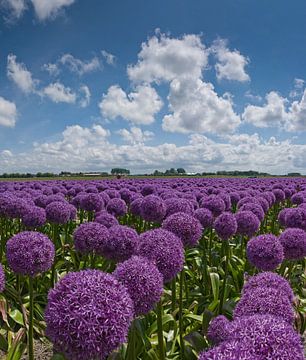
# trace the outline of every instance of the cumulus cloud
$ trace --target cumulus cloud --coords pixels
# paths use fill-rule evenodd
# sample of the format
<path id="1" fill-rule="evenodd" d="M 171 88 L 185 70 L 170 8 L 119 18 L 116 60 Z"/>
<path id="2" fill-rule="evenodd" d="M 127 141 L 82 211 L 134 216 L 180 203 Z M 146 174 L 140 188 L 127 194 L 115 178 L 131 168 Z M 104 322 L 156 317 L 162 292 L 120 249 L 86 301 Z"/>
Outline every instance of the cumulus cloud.
<path id="1" fill-rule="evenodd" d="M 215 66 L 216 73 L 218 80 L 224 79 L 229 80 L 233 80 L 241 82 L 245 82 L 250 80 L 250 76 L 246 73 L 245 68 L 249 64 L 249 59 L 241 54 L 238 50 L 231 51 L 227 46 L 227 42 L 222 39 L 217 39 L 213 44 L 211 49 L 215 56 L 218 62 Z"/>
<path id="2" fill-rule="evenodd" d="M 75 103 L 76 101 L 76 94 L 68 87 L 66 87 L 62 84 L 58 82 L 54 82 L 56 83 L 52 83 L 43 89 L 42 94 L 46 96 L 56 103 L 64 102 L 65 103 Z"/>
<path id="3" fill-rule="evenodd" d="M 154 137 L 154 133 L 150 131 L 142 131 L 142 129 L 138 127 L 131 127 L 130 130 L 125 129 L 121 129 L 117 132 L 122 138 L 125 142 L 132 144 L 143 144 L 148 141 L 152 139 Z"/>
<path id="4" fill-rule="evenodd" d="M 24 93 L 28 94 L 34 92 L 36 87 L 38 83 L 38 80 L 33 79 L 31 72 L 27 70 L 26 66 L 22 63 L 18 63 L 16 60 L 17 58 L 14 54 L 9 54 L 7 58 L 7 74 L 8 78 L 14 82 Z"/>
<path id="5" fill-rule="evenodd" d="M 15 104 L 14 103 L 7 100 L 0 96 L 0 126 L 10 127 L 14 127 L 16 122 L 17 116 L 17 109 Z"/>
<path id="6" fill-rule="evenodd" d="M 77 58 L 70 54 L 64 54 L 59 61 L 61 64 L 66 65 L 69 69 L 71 71 L 76 73 L 80 76 L 97 70 L 101 68 L 100 60 L 96 57 L 94 57 L 90 60 L 83 61 Z"/>
<path id="7" fill-rule="evenodd" d="M 83 85 L 80 88 L 81 95 L 81 99 L 79 101 L 79 105 L 83 108 L 87 107 L 89 105 L 91 96 L 91 93 L 88 87 L 89 86 Z"/>
<path id="8" fill-rule="evenodd" d="M 294 87 L 292 91 L 291 89 L 289 96 L 290 98 L 294 98 L 298 97 L 302 95 L 305 81 L 304 80 L 299 78 L 295 78 L 294 81 Z"/>
<path id="9" fill-rule="evenodd" d="M 42 66 L 42 69 L 48 72 L 50 74 L 48 75 L 54 76 L 58 76 L 60 72 L 60 69 L 59 69 L 57 64 L 55 63 L 47 63 Z"/>
<path id="10" fill-rule="evenodd" d="M 99 104 L 100 109 L 103 116 L 111 120 L 120 117 L 134 124 L 142 124 L 147 125 L 154 122 L 154 117 L 160 110 L 163 104 L 161 99 L 154 88 L 148 85 L 138 85 L 133 92 L 128 94 L 121 88 L 117 85 L 113 85 L 108 89 L 107 93 L 103 95 L 101 102 Z"/>
<path id="11" fill-rule="evenodd" d="M 116 56 L 104 50 L 102 50 L 101 53 L 103 57 L 104 57 L 107 64 L 110 65 L 115 65 L 116 60 Z"/>
<path id="12" fill-rule="evenodd" d="M 17 19 L 21 18 L 24 12 L 27 8 L 27 5 L 26 0 L 0 0 L 0 7 L 4 9 L 6 14 L 5 17 L 6 21 L 10 23 L 11 22 L 15 21 Z"/>
<path id="13" fill-rule="evenodd" d="M 32 3 L 35 11 L 36 15 L 40 21 L 44 21 L 50 18 L 52 19 L 56 17 L 64 8 L 69 6 L 73 4 L 76 0 L 31 0 Z"/>

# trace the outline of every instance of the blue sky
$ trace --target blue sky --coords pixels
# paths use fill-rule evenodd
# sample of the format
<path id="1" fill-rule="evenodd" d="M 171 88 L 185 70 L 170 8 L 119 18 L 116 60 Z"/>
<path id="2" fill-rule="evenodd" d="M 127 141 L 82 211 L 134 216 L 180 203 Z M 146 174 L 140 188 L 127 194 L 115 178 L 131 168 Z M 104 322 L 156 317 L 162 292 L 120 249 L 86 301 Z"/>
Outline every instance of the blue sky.
<path id="1" fill-rule="evenodd" d="M 136 173 L 182 166 L 189 171 L 243 170 L 250 169 L 279 174 L 295 171 L 306 173 L 305 153 L 306 109 L 305 76 L 306 60 L 306 5 L 304 1 L 263 1 L 229 0 L 209 1 L 120 1 L 104 2 L 96 0 L 0 0 L 1 15 L 0 26 L 0 172 L 20 171 L 108 170 L 116 166 L 124 166 Z"/>

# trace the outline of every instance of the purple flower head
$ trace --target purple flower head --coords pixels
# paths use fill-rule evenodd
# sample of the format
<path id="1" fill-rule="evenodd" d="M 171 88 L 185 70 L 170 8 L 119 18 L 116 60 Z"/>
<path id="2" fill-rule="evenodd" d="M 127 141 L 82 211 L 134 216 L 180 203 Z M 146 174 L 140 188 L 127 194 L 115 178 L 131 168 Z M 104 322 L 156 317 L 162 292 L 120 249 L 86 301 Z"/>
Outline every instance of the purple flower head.
<path id="1" fill-rule="evenodd" d="M 256 215 L 253 212 L 249 211 L 239 211 L 239 212 L 235 214 L 236 219 L 237 223 L 237 234 L 244 235 L 250 237 L 256 233 L 259 228 L 260 224 L 260 222 Z"/>
<path id="2" fill-rule="evenodd" d="M 202 225 L 205 230 L 205 228 L 209 228 L 212 226 L 214 218 L 212 213 L 209 209 L 203 208 L 198 208 L 194 213 L 194 217 L 198 219 Z"/>
<path id="3" fill-rule="evenodd" d="M 226 340 L 228 336 L 229 331 L 228 328 L 230 323 L 228 319 L 224 316 L 220 315 L 214 318 L 213 318 L 209 325 L 207 336 L 208 339 L 214 344 L 218 344 Z"/>
<path id="4" fill-rule="evenodd" d="M 46 213 L 44 209 L 40 207 L 36 206 L 32 207 L 34 206 L 28 208 L 28 212 L 24 214 L 23 213 L 22 220 L 23 223 L 26 227 L 35 228 L 39 227 L 45 224 L 46 220 Z"/>
<path id="5" fill-rule="evenodd" d="M 160 223 L 163 219 L 166 213 L 166 206 L 164 200 L 159 197 L 155 195 L 148 195 L 142 199 L 141 206 L 141 217 L 146 221 L 150 221 L 158 223 Z"/>
<path id="6" fill-rule="evenodd" d="M 193 215 L 194 211 L 193 203 L 189 200 L 185 199 L 174 198 L 170 198 L 172 199 L 168 199 L 165 201 L 167 210 L 166 211 L 166 217 L 175 213 L 179 212 L 183 212 Z"/>
<path id="7" fill-rule="evenodd" d="M 231 204 L 234 205 L 235 205 L 239 202 L 240 198 L 240 197 L 239 193 L 234 191 L 235 192 L 231 192 L 229 195 L 231 200 Z"/>
<path id="8" fill-rule="evenodd" d="M 305 200 L 305 194 L 304 194 L 300 192 L 299 192 L 292 195 L 291 200 L 292 204 L 294 204 L 298 205 L 304 202 L 305 202 L 306 198 Z"/>
<path id="9" fill-rule="evenodd" d="M 291 228 L 300 228 L 304 230 L 306 230 L 306 209 L 301 208 L 303 207 L 300 207 L 296 208 L 288 208 L 285 217 L 285 223 L 286 227 Z"/>
<path id="10" fill-rule="evenodd" d="M 34 198 L 34 202 L 36 206 L 43 208 L 45 208 L 47 204 L 48 198 L 48 196 L 46 195 L 41 194 Z"/>
<path id="11" fill-rule="evenodd" d="M 47 325 L 46 334 L 52 342 L 56 351 L 64 353 L 65 357 L 70 360 L 99 359 L 104 359 L 114 350 L 126 341 L 129 327 L 133 318 L 133 303 L 125 287 L 121 284 L 111 275 L 98 270 L 85 270 L 78 272 L 71 272 L 66 275 L 56 284 L 55 288 L 50 290 L 48 296 L 48 301 L 45 313 L 45 318 Z"/>
<path id="12" fill-rule="evenodd" d="M 247 256 L 250 263 L 254 265 L 257 269 L 265 271 L 270 271 L 274 270 L 281 264 L 284 259 L 284 252 L 283 247 L 277 237 L 272 234 L 265 234 L 253 238 L 248 242 L 247 247 Z"/>
<path id="13" fill-rule="evenodd" d="M 15 197 L 11 197 L 7 205 L 6 210 L 6 215 L 10 218 L 20 218 L 25 214 L 27 213 L 30 206 L 33 206 L 34 203 L 30 202 L 31 201 Z"/>
<path id="14" fill-rule="evenodd" d="M 257 196 L 256 199 L 256 200 L 262 208 L 265 214 L 266 213 L 267 213 L 269 209 L 269 203 L 265 198 L 261 196 Z"/>
<path id="15" fill-rule="evenodd" d="M 294 319 L 294 313 L 292 305 L 288 297 L 281 292 L 277 289 L 264 287 L 256 287 L 250 291 L 246 292 L 241 298 L 236 307 L 234 311 L 234 319 L 239 318 L 243 316 L 250 316 L 258 314 L 262 315 L 267 314 L 272 315 L 293 325 Z"/>
<path id="16" fill-rule="evenodd" d="M 111 226 L 119 225 L 119 223 L 117 219 L 112 215 L 108 213 L 109 212 L 103 210 L 96 214 L 95 221 L 103 225 L 108 228 L 113 227 Z"/>
<path id="17" fill-rule="evenodd" d="M 146 257 L 150 260 L 154 261 L 159 270 L 162 274 L 165 283 L 169 282 L 183 269 L 184 259 L 184 252 L 183 245 L 180 239 L 175 235 L 173 233 L 163 229 L 155 229 L 142 233 L 139 237 L 139 246 L 138 255 Z"/>
<path id="18" fill-rule="evenodd" d="M 130 211 L 133 215 L 138 216 L 142 215 L 141 214 L 141 206 L 143 198 L 141 197 L 139 198 L 137 198 L 131 202 L 130 207 Z"/>
<path id="19" fill-rule="evenodd" d="M 69 204 L 70 213 L 70 217 L 69 220 L 75 220 L 77 216 L 77 210 L 75 206 L 71 204 Z"/>
<path id="20" fill-rule="evenodd" d="M 2 264 L 0 264 L 0 292 L 3 292 L 5 288 L 5 274 Z"/>
<path id="21" fill-rule="evenodd" d="M 226 207 L 224 202 L 222 198 L 217 195 L 211 194 L 213 195 L 205 196 L 203 197 L 200 202 L 200 207 L 209 209 L 213 214 L 215 216 L 217 216 L 224 212 Z"/>
<path id="22" fill-rule="evenodd" d="M 155 193 L 156 190 L 154 186 L 152 185 L 144 185 L 141 191 L 141 194 L 144 196 L 150 195 L 154 193 Z"/>
<path id="23" fill-rule="evenodd" d="M 258 274 L 250 277 L 243 287 L 242 292 L 243 295 L 249 292 L 251 292 L 256 288 L 260 287 L 261 288 L 269 288 L 276 289 L 281 292 L 283 296 L 287 296 L 291 303 L 293 302 L 294 294 L 288 281 L 281 276 L 275 273 L 271 272 L 262 272 Z"/>
<path id="24" fill-rule="evenodd" d="M 109 237 L 107 240 L 103 249 L 103 255 L 107 258 L 119 262 L 129 259 L 132 255 L 136 253 L 139 240 L 139 237 L 136 231 L 128 226 L 116 225 L 109 228 Z"/>
<path id="25" fill-rule="evenodd" d="M 93 193 L 97 194 L 98 193 L 98 189 L 94 186 L 89 186 L 84 189 L 86 193 Z"/>
<path id="26" fill-rule="evenodd" d="M 135 315 L 138 316 L 147 314 L 160 299 L 163 292 L 163 277 L 156 266 L 146 258 L 137 256 L 134 256 L 129 259 L 119 264 L 113 274 L 116 279 L 126 287 L 134 304 Z"/>
<path id="27" fill-rule="evenodd" d="M 107 189 L 101 194 L 106 193 L 109 197 L 110 199 L 119 198 L 117 199 L 121 198 L 120 194 L 117 190 L 113 189 Z"/>
<path id="28" fill-rule="evenodd" d="M 162 225 L 163 229 L 170 231 L 180 238 L 184 246 L 188 247 L 192 247 L 196 245 L 201 237 L 203 229 L 201 224 L 198 219 L 186 213 L 175 213 L 165 219 Z"/>
<path id="29" fill-rule="evenodd" d="M 286 225 L 286 216 L 288 209 L 289 208 L 285 208 L 281 210 L 278 214 L 278 219 L 277 217 L 279 224 L 283 227 L 287 226 Z"/>
<path id="30" fill-rule="evenodd" d="M 237 224 L 236 220 L 235 215 L 229 212 L 225 212 L 223 213 L 217 217 L 214 223 L 214 227 L 217 234 L 222 240 L 227 240 L 236 233 L 237 229 Z"/>
<path id="31" fill-rule="evenodd" d="M 9 266 L 15 273 L 24 275 L 33 276 L 49 270 L 53 264 L 55 253 L 54 245 L 48 237 L 41 233 L 32 231 L 25 231 L 19 233 L 7 241 L 6 248 L 6 255 Z"/>
<path id="32" fill-rule="evenodd" d="M 284 255 L 285 259 L 294 260 L 298 260 L 303 259 L 306 255 L 306 233 L 304 230 L 297 228 L 288 228 L 279 236 L 279 240 L 283 247 L 284 251 Z"/>
<path id="33" fill-rule="evenodd" d="M 47 197 L 46 202 L 46 206 L 51 203 L 54 202 L 62 202 L 66 203 L 66 201 L 63 195 L 61 194 L 53 194 L 48 196 Z"/>
<path id="34" fill-rule="evenodd" d="M 102 256 L 104 247 L 109 238 L 109 233 L 108 229 L 104 226 L 96 222 L 90 222 L 81 224 L 73 233 L 74 243 L 76 250 L 82 253 L 86 253 L 95 252 Z"/>
<path id="35" fill-rule="evenodd" d="M 239 209 L 239 211 L 250 211 L 254 213 L 256 215 L 260 222 L 264 220 L 265 214 L 261 206 L 261 205 L 254 203 L 245 203 L 247 204 L 243 204 Z"/>
<path id="36" fill-rule="evenodd" d="M 284 201 L 286 197 L 284 191 L 280 189 L 273 189 L 272 191 L 275 196 L 276 200 L 276 204 L 277 203 Z"/>
<path id="37" fill-rule="evenodd" d="M 108 203 L 106 209 L 109 213 L 117 217 L 124 216 L 127 212 L 127 208 L 126 204 L 122 199 L 116 198 L 112 198 Z"/>
<path id="38" fill-rule="evenodd" d="M 67 223 L 70 219 L 70 212 L 71 212 L 70 208 L 70 204 L 62 202 L 53 202 L 49 204 L 45 207 L 46 212 L 46 216 L 48 221 L 52 223 L 59 224 L 63 224 Z"/>
<path id="39" fill-rule="evenodd" d="M 80 200 L 80 208 L 87 211 L 95 211 L 97 212 L 103 209 L 104 207 L 104 202 L 100 195 L 96 193 L 89 193 L 89 194 L 82 196 Z"/>
<path id="40" fill-rule="evenodd" d="M 133 193 L 129 190 L 125 188 L 119 191 L 121 198 L 127 203 L 125 204 L 130 204 L 130 203 L 132 199 Z"/>

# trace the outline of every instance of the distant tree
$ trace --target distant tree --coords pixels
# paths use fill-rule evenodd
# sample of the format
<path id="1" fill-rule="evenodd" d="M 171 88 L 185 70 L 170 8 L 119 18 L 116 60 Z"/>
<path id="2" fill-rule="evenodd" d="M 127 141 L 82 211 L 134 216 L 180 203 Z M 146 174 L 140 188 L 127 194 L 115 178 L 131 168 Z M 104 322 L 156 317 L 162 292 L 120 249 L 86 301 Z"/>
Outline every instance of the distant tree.
<path id="1" fill-rule="evenodd" d="M 186 174 L 186 172 L 184 168 L 177 168 L 177 173 L 180 174 Z"/>
<path id="2" fill-rule="evenodd" d="M 130 174 L 130 170 L 122 168 L 115 168 L 111 169 L 111 174 L 114 175 L 128 175 Z"/>

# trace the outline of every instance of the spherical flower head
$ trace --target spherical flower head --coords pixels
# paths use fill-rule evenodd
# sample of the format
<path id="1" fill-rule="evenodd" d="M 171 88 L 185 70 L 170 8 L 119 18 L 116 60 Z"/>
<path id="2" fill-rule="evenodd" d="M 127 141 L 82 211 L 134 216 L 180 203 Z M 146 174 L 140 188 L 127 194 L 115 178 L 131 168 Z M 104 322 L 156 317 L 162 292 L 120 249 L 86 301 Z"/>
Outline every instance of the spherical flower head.
<path id="1" fill-rule="evenodd" d="M 143 198 L 141 197 L 132 201 L 130 205 L 130 210 L 131 214 L 135 215 L 136 216 L 141 216 L 141 210 L 142 206 L 141 206 Z"/>
<path id="2" fill-rule="evenodd" d="M 36 206 L 32 207 L 34 206 L 28 208 L 28 212 L 24 214 L 23 213 L 22 220 L 23 224 L 27 227 L 34 228 L 36 228 L 44 225 L 46 221 L 46 213 L 44 209 L 40 207 Z"/>
<path id="3" fill-rule="evenodd" d="M 136 253 L 139 241 L 139 236 L 135 230 L 127 226 L 120 225 L 116 225 L 109 228 L 109 237 L 106 242 L 103 251 L 103 255 L 107 258 L 119 262 L 129 259 L 132 255 Z"/>
<path id="4" fill-rule="evenodd" d="M 122 199 L 116 198 L 112 198 L 108 203 L 106 209 L 109 213 L 117 217 L 124 216 L 127 212 L 127 208 L 126 204 Z"/>
<path id="5" fill-rule="evenodd" d="M 90 193 L 88 194 L 83 196 L 80 200 L 80 208 L 87 211 L 97 211 L 95 212 L 102 210 L 104 207 L 104 202 L 100 195 L 96 193 Z"/>
<path id="6" fill-rule="evenodd" d="M 133 194 L 131 191 L 125 188 L 124 188 L 119 191 L 121 198 L 127 203 L 125 204 L 130 204 Z"/>
<path id="7" fill-rule="evenodd" d="M 286 279 L 279 275 L 275 273 L 271 272 L 262 272 L 254 276 L 251 276 L 248 280 L 244 285 L 242 291 L 242 295 L 252 291 L 256 288 L 260 287 L 261 288 L 269 288 L 276 289 L 280 292 L 285 296 L 287 296 L 291 303 L 293 302 L 294 294 L 289 283 Z"/>
<path id="8" fill-rule="evenodd" d="M 27 275 L 32 277 L 38 274 L 49 270 L 53 264 L 55 253 L 54 245 L 48 237 L 41 233 L 33 231 L 25 231 L 19 233 L 8 240 L 6 247 L 6 255 L 9 266 L 17 274 Z"/>
<path id="9" fill-rule="evenodd" d="M 233 205 L 237 205 L 238 201 L 239 203 L 240 197 L 239 193 L 234 191 L 233 193 L 232 191 L 229 195 L 231 200 L 231 204 Z"/>
<path id="10" fill-rule="evenodd" d="M 76 219 L 77 215 L 77 210 L 75 206 L 71 204 L 69 204 L 70 214 L 70 218 L 68 219 L 72 221 Z"/>
<path id="11" fill-rule="evenodd" d="M 224 316 L 220 315 L 214 318 L 213 318 L 209 325 L 207 336 L 208 339 L 214 344 L 218 344 L 226 340 L 228 336 L 228 328 L 230 323 L 228 319 Z"/>
<path id="12" fill-rule="evenodd" d="M 164 200 L 159 197 L 155 195 L 148 195 L 142 199 L 141 206 L 141 217 L 146 221 L 151 221 L 156 223 L 160 223 L 163 219 L 166 213 L 166 206 Z"/>
<path id="13" fill-rule="evenodd" d="M 0 264 L 0 292 L 3 292 L 5 288 L 5 274 L 2 264 Z"/>
<path id="14" fill-rule="evenodd" d="M 144 196 L 150 195 L 154 193 L 155 193 L 156 189 L 155 190 L 155 186 L 148 184 L 149 185 L 144 185 L 141 191 L 141 194 Z"/>
<path id="15" fill-rule="evenodd" d="M 262 208 L 265 214 L 266 213 L 267 213 L 269 209 L 269 203 L 265 198 L 261 196 L 257 196 L 256 199 L 256 200 Z"/>
<path id="16" fill-rule="evenodd" d="M 6 215 L 10 218 L 20 218 L 25 214 L 28 212 L 28 208 L 32 205 L 28 201 L 15 197 L 11 197 L 9 200 L 9 201 L 6 208 Z"/>
<path id="17" fill-rule="evenodd" d="M 47 325 L 46 334 L 53 343 L 55 350 L 64 354 L 67 359 L 72 360 L 97 359 L 104 359 L 114 350 L 126 341 L 129 327 L 133 317 L 133 303 L 125 287 L 121 284 L 111 275 L 98 270 L 85 270 L 78 272 L 71 272 L 66 275 L 56 284 L 55 288 L 50 290 L 48 296 L 48 301 L 45 313 L 45 318 Z"/>
<path id="18" fill-rule="evenodd" d="M 279 224 L 283 227 L 287 226 L 286 225 L 286 216 L 289 209 L 287 208 L 285 208 L 281 210 L 278 214 L 278 219 L 277 217 Z"/>
<path id="19" fill-rule="evenodd" d="M 119 198 L 117 199 L 121 198 L 119 191 L 118 191 L 114 189 L 107 189 L 102 193 L 106 193 L 109 197 L 110 199 Z"/>
<path id="20" fill-rule="evenodd" d="M 288 228 L 279 236 L 279 240 L 283 247 L 285 259 L 292 260 L 298 260 L 303 259 L 306 255 L 306 233 L 304 230 L 297 228 Z"/>
<path id="21" fill-rule="evenodd" d="M 165 201 L 166 207 L 166 217 L 178 212 L 184 212 L 190 215 L 194 215 L 194 208 L 192 203 L 190 200 L 177 198 L 170 198 Z"/>
<path id="22" fill-rule="evenodd" d="M 260 270 L 266 271 L 270 271 L 274 270 L 281 264 L 284 259 L 284 251 L 283 247 L 277 237 L 272 234 L 265 234 L 253 238 L 248 242 L 247 247 L 247 256 L 250 263 Z"/>
<path id="23" fill-rule="evenodd" d="M 113 274 L 116 279 L 126 287 L 134 304 L 135 315 L 137 316 L 146 314 L 152 310 L 154 306 L 161 298 L 163 291 L 163 277 L 154 263 L 143 257 L 135 256 L 119 264 Z"/>
<path id="24" fill-rule="evenodd" d="M 237 206 L 237 208 L 240 209 L 243 205 L 252 203 L 253 204 L 258 204 L 258 200 L 254 197 L 248 196 L 246 196 L 242 198 L 238 201 Z"/>
<path id="25" fill-rule="evenodd" d="M 235 234 L 237 230 L 237 224 L 235 216 L 233 214 L 229 212 L 225 212 L 217 217 L 214 223 L 214 227 L 217 234 L 222 240 L 227 240 Z"/>
<path id="26" fill-rule="evenodd" d="M 98 213 L 97 212 L 95 219 L 95 221 L 103 225 L 108 228 L 113 227 L 111 226 L 119 225 L 119 223 L 117 219 L 106 211 L 102 211 Z"/>
<path id="27" fill-rule="evenodd" d="M 261 222 L 264 220 L 265 214 L 261 206 L 261 205 L 253 203 L 246 203 L 240 207 L 239 211 L 250 211 L 254 213 L 256 215 L 260 222 Z"/>
<path id="28" fill-rule="evenodd" d="M 260 315 L 269 314 L 275 316 L 293 325 L 294 319 L 294 313 L 292 305 L 288 297 L 281 292 L 277 289 L 264 287 L 257 287 L 245 293 L 244 293 L 237 305 L 234 311 L 234 319 L 244 316 L 249 316 L 257 314 L 262 314 Z"/>
<path id="29" fill-rule="evenodd" d="M 97 222 L 89 222 L 81 224 L 74 232 L 73 236 L 75 248 L 78 251 L 85 254 L 95 252 L 100 255 L 104 254 L 103 250 L 104 250 L 105 245 L 109 238 L 109 233 L 108 229 L 104 226 Z"/>
<path id="30" fill-rule="evenodd" d="M 180 239 L 175 235 L 173 233 L 163 229 L 155 229 L 142 233 L 139 237 L 139 244 L 138 255 L 145 257 L 154 262 L 161 273 L 163 275 L 164 283 L 171 281 L 183 268 L 184 260 L 184 252 L 183 245 Z"/>
<path id="31" fill-rule="evenodd" d="M 238 211 L 235 215 L 237 223 L 237 234 L 244 235 L 250 237 L 256 233 L 259 228 L 260 224 L 260 222 L 256 215 L 252 212 L 250 211 Z"/>
<path id="32" fill-rule="evenodd" d="M 214 218 L 212 212 L 208 209 L 204 208 L 200 208 L 194 211 L 194 217 L 198 219 L 203 227 L 204 229 L 209 228 L 213 225 L 213 222 Z"/>
<path id="33" fill-rule="evenodd" d="M 46 205 L 47 205 L 53 202 L 62 202 L 66 203 L 66 201 L 63 195 L 61 194 L 54 194 L 47 196 L 46 203 Z"/>
<path id="34" fill-rule="evenodd" d="M 62 202 L 53 202 L 49 204 L 45 207 L 46 212 L 46 216 L 48 221 L 52 223 L 59 224 L 64 224 L 68 222 L 70 218 L 70 204 Z"/>
<path id="35" fill-rule="evenodd" d="M 285 217 L 285 223 L 286 227 L 291 228 L 300 228 L 306 230 L 306 209 L 302 208 L 303 207 L 299 207 L 297 208 L 288 208 Z"/>
<path id="36" fill-rule="evenodd" d="M 279 189 L 273 189 L 272 191 L 275 196 L 276 200 L 276 201 L 274 202 L 279 203 L 285 200 L 286 196 L 285 197 L 285 192 L 283 190 Z"/>
<path id="37" fill-rule="evenodd" d="M 208 209 L 212 212 L 215 217 L 220 215 L 221 213 L 225 211 L 226 206 L 222 198 L 216 195 L 212 194 L 213 195 L 206 196 L 202 198 L 200 202 L 200 206 L 203 208 L 207 208 Z"/>
<path id="38" fill-rule="evenodd" d="M 305 194 L 300 192 L 298 192 L 291 196 L 291 200 L 292 204 L 300 205 L 301 203 L 305 202 L 306 198 L 305 199 Z"/>
<path id="39" fill-rule="evenodd" d="M 188 247 L 192 247 L 196 245 L 201 237 L 203 229 L 201 224 L 198 219 L 186 213 L 175 213 L 165 219 L 162 225 L 163 229 L 170 231 L 180 238 L 184 246 Z"/>
<path id="40" fill-rule="evenodd" d="M 47 204 L 48 196 L 46 195 L 41 194 L 34 198 L 34 202 L 36 206 L 43 208 L 45 208 Z"/>

